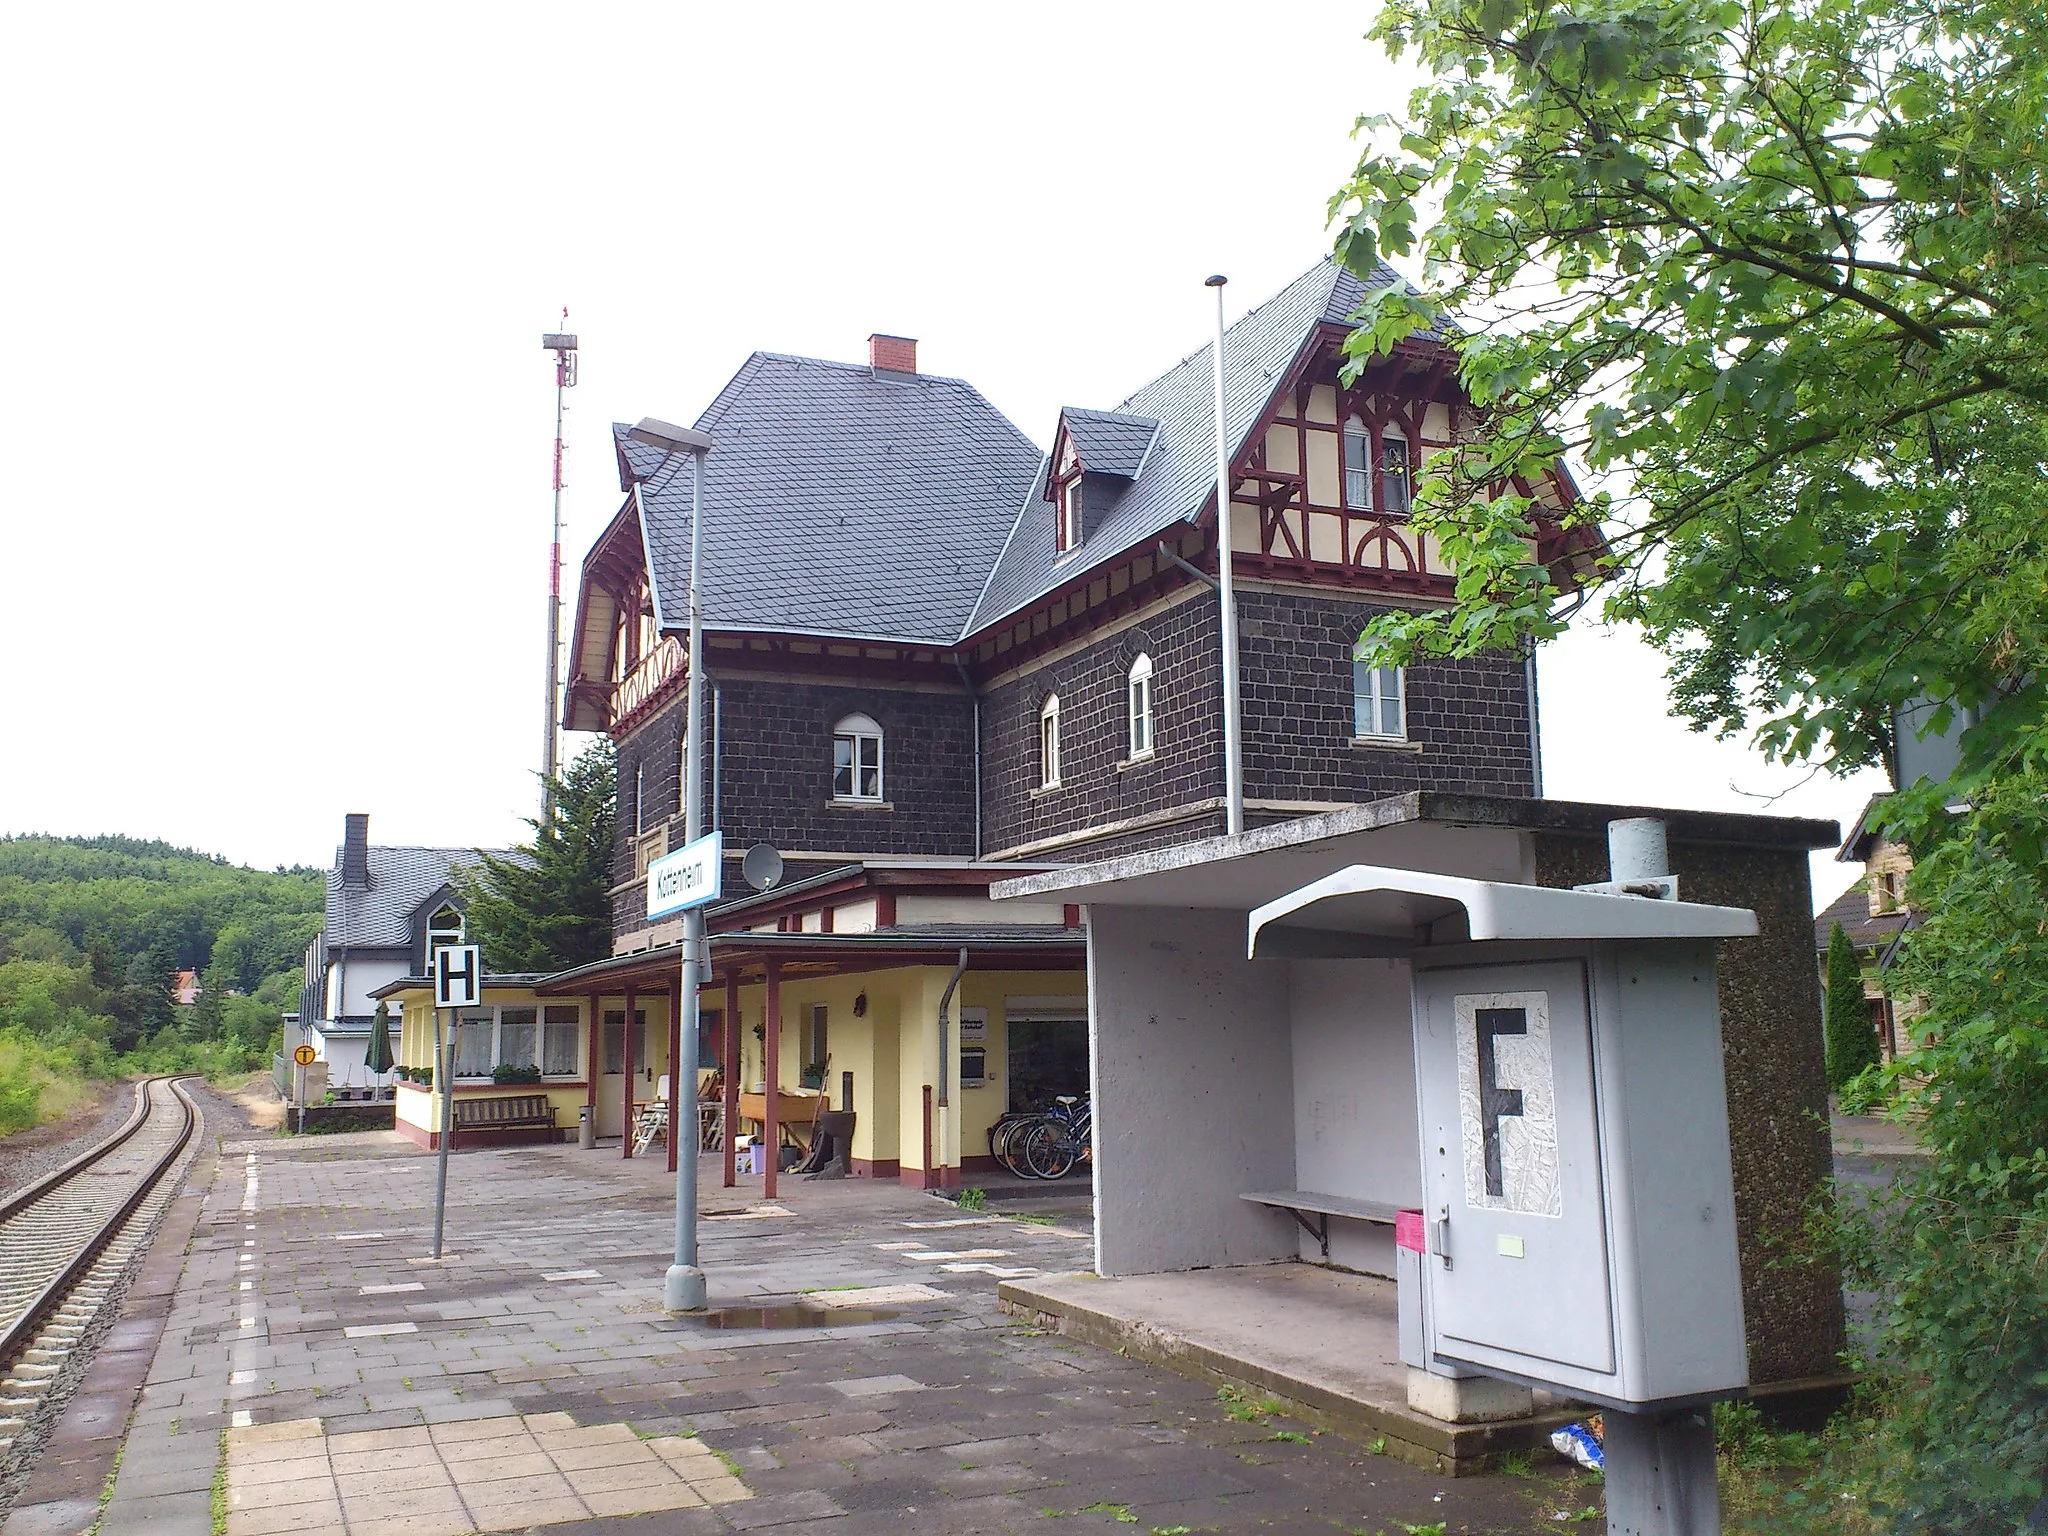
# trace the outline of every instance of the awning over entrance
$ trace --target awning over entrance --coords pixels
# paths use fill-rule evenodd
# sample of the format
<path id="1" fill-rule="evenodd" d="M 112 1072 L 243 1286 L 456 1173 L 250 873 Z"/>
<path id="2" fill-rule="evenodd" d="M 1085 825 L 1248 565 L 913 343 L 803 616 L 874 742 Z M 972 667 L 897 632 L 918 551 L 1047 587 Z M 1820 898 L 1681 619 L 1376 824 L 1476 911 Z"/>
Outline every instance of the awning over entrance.
<path id="1" fill-rule="evenodd" d="M 732 979 L 744 984 L 763 980 L 771 963 L 784 979 L 926 965 L 953 967 L 964 949 L 971 969 L 1068 970 L 1085 963 L 1086 939 L 1082 931 L 1060 927 L 1010 925 L 989 927 L 941 926 L 840 935 L 818 933 L 742 932 L 710 935 L 706 987 Z M 637 993 L 665 993 L 678 983 L 683 946 L 671 944 L 610 958 L 549 976 L 534 988 L 543 996 L 568 996 L 633 987 Z"/>

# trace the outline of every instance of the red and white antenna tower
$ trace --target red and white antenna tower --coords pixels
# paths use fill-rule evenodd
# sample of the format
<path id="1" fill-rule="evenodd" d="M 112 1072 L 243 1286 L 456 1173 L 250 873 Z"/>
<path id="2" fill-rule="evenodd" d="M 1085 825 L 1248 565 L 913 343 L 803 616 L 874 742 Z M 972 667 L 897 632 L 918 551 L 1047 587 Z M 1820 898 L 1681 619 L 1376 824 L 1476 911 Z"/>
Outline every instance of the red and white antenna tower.
<path id="1" fill-rule="evenodd" d="M 561 503 L 564 480 L 564 446 L 563 429 L 566 390 L 577 383 L 577 336 L 571 332 L 545 333 L 542 347 L 555 353 L 557 397 L 556 426 L 553 456 L 553 518 L 548 570 L 547 647 L 542 767 L 543 777 L 543 825 L 551 817 L 553 806 L 553 782 L 558 768 L 558 736 L 561 711 L 559 672 L 561 594 Z M 569 313 L 565 306 L 561 314 L 565 324 Z"/>

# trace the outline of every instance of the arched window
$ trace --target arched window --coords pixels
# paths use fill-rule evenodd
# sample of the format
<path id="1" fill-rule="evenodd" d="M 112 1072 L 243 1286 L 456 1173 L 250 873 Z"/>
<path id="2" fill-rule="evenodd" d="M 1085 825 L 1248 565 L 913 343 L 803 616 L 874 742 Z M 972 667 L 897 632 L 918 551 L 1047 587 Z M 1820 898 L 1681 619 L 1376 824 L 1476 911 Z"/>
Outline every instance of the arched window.
<path id="1" fill-rule="evenodd" d="M 1152 690 L 1153 682 L 1153 663 L 1148 654 L 1142 653 L 1133 661 L 1128 673 L 1129 731 L 1129 758 L 1134 761 L 1149 757 L 1153 754 L 1154 738 Z"/>
<path id="2" fill-rule="evenodd" d="M 1041 789 L 1057 788 L 1060 783 L 1059 720 L 1059 700 L 1056 694 L 1047 696 L 1041 708 L 1039 720 L 1041 767 Z"/>
<path id="3" fill-rule="evenodd" d="M 855 714 L 840 720 L 834 728 L 833 759 L 833 798 L 841 800 L 879 803 L 883 798 L 883 732 L 878 723 L 864 714 Z"/>
<path id="4" fill-rule="evenodd" d="M 1355 738 L 1406 739 L 1405 677 L 1403 668 L 1373 665 L 1355 658 L 1352 663 L 1354 695 L 1354 734 Z"/>

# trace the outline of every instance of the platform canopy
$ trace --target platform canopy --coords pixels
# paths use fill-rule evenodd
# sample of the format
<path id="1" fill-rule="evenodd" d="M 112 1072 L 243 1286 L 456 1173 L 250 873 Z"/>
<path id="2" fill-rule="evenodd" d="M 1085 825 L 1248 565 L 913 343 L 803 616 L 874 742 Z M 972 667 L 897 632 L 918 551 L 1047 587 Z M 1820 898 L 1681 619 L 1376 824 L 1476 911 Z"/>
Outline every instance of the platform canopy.
<path id="1" fill-rule="evenodd" d="M 1399 955 L 1432 945 L 1478 941 L 1714 939 L 1758 935 L 1759 927 L 1754 911 L 1629 895 L 1532 886 L 1361 864 L 1334 872 L 1253 909 L 1248 920 L 1248 956 Z"/>

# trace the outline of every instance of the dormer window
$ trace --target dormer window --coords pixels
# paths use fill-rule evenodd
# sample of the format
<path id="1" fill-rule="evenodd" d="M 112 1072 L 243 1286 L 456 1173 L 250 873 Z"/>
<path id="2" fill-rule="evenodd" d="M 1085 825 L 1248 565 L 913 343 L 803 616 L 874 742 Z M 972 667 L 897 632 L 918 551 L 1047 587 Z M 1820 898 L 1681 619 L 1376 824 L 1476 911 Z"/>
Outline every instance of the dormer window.
<path id="1" fill-rule="evenodd" d="M 1060 485 L 1058 492 L 1058 524 L 1057 549 L 1063 553 L 1078 547 L 1083 538 L 1083 484 L 1081 475 L 1077 473 Z"/>
<path id="2" fill-rule="evenodd" d="M 445 903 L 429 917 L 427 928 L 427 975 L 435 975 L 435 954 L 441 948 L 461 946 L 464 942 L 465 928 L 462 913 L 450 903 Z"/>

